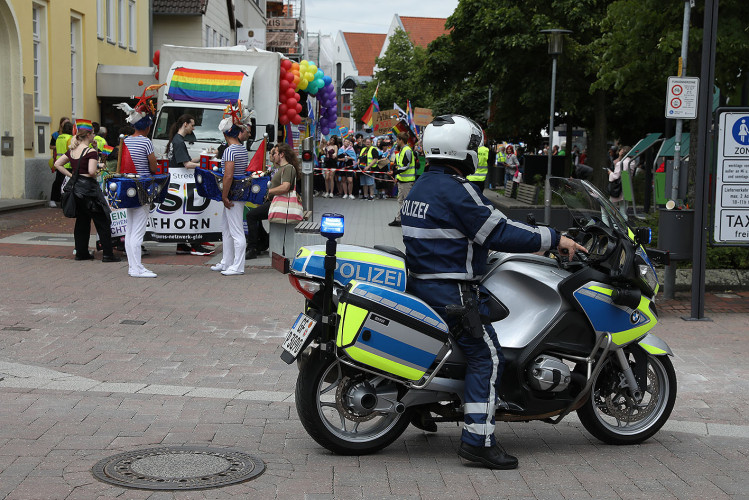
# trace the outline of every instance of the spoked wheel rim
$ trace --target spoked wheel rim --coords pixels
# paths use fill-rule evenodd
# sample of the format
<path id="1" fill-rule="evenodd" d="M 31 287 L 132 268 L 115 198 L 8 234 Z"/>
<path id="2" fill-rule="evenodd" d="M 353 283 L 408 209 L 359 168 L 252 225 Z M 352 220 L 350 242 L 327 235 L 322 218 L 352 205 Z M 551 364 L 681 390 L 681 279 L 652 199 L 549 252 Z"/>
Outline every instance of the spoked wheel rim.
<path id="1" fill-rule="evenodd" d="M 363 443 L 375 440 L 389 432 L 404 415 L 392 412 L 381 412 L 375 411 L 367 412 L 357 411 L 351 408 L 346 399 L 348 394 L 356 386 L 365 382 L 364 377 L 354 378 L 350 377 L 345 373 L 343 365 L 336 360 L 328 366 L 320 378 L 317 389 L 317 409 L 322 422 L 326 429 L 335 436 L 346 441 Z"/>
<path id="2" fill-rule="evenodd" d="M 657 423 L 659 419 L 667 409 L 669 396 L 671 389 L 668 374 L 665 367 L 657 357 L 648 356 L 647 381 L 646 387 L 642 389 L 643 397 L 640 402 L 634 401 L 624 387 L 619 387 L 619 376 L 620 370 L 614 359 L 609 358 L 595 382 L 591 394 L 592 405 L 595 416 L 602 426 L 612 432 L 621 435 L 634 435 L 644 432 Z"/>

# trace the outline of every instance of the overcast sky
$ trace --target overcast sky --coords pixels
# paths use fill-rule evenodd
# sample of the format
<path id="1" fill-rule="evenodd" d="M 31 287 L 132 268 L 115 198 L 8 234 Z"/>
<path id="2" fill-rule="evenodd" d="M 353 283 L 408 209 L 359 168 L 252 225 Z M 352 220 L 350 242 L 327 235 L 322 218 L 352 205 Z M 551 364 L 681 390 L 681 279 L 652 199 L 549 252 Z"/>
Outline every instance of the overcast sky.
<path id="1" fill-rule="evenodd" d="M 305 4 L 307 25 L 308 32 L 336 35 L 338 31 L 374 33 L 387 33 L 390 24 L 394 15 L 445 18 L 452 14 L 458 4 L 458 0 L 356 0 L 352 2 L 337 0 L 307 0 Z"/>

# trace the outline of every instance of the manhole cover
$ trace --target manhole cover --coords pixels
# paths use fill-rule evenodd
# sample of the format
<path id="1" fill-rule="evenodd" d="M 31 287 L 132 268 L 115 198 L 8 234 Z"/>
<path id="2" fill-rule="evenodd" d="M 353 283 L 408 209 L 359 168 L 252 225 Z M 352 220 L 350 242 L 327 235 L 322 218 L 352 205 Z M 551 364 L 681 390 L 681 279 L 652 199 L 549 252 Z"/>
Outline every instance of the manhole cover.
<path id="1" fill-rule="evenodd" d="M 124 487 L 151 490 L 191 490 L 215 488 L 251 480 L 263 473 L 266 468 L 262 460 L 239 451 L 228 449 L 192 447 L 161 447 L 123 453 L 99 461 L 92 469 L 93 476 L 104 482 Z"/>

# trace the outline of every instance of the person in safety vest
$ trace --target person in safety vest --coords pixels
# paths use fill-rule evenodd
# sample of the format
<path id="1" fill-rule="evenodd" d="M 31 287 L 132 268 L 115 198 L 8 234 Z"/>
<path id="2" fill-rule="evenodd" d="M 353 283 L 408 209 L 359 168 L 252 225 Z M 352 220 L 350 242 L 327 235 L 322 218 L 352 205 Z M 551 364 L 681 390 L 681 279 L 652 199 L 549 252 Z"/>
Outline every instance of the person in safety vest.
<path id="1" fill-rule="evenodd" d="M 399 205 L 399 210 L 394 220 L 388 224 L 390 226 L 401 227 L 401 211 L 403 204 L 411 189 L 416 178 L 416 171 L 413 152 L 407 142 L 409 137 L 405 131 L 397 135 L 397 146 L 399 151 L 396 156 L 396 166 L 395 171 L 398 191 L 397 198 Z"/>
<path id="2" fill-rule="evenodd" d="M 473 183 L 479 188 L 480 192 L 483 192 L 485 186 L 485 182 L 488 171 L 488 166 L 489 148 L 483 145 L 478 148 L 478 166 L 475 172 L 466 178 Z"/>
<path id="3" fill-rule="evenodd" d="M 362 199 L 373 200 L 374 189 L 375 181 L 372 169 L 377 166 L 379 158 L 379 152 L 372 144 L 372 138 L 368 137 L 365 142 L 359 153 L 358 158 L 359 167 L 361 171 L 360 176 L 360 185 L 362 188 Z"/>
<path id="4" fill-rule="evenodd" d="M 488 250 L 512 252 L 535 252 L 557 247 L 569 256 L 584 248 L 555 230 L 547 227 L 537 227 L 510 220 L 491 203 L 465 176 L 473 174 L 478 163 L 478 150 L 482 143 L 481 129 L 470 119 L 457 115 L 438 116 L 424 131 L 423 144 L 429 168 L 409 192 L 401 212 L 402 229 L 409 271 L 407 290 L 426 302 L 446 320 L 467 360 L 464 391 L 464 423 L 458 455 L 493 469 L 512 469 L 517 467 L 518 460 L 504 451 L 496 442 L 494 413 L 501 394 L 499 388 L 504 361 L 498 337 L 491 324 L 477 324 L 472 328 L 459 329 L 463 323 L 454 316 L 447 317 L 445 305 L 476 303 L 473 314 L 488 315 L 487 293 L 481 293 L 480 278 L 487 271 Z M 412 423 L 421 429 L 435 431 L 436 425 L 427 409 L 412 416 Z"/>
<path id="5" fill-rule="evenodd" d="M 103 151 L 104 147 L 107 146 L 107 141 L 103 136 L 107 134 L 107 131 L 105 127 L 101 127 L 99 123 L 95 122 L 91 122 L 95 133 L 94 139 L 96 143 L 97 149 L 99 152 Z"/>
<path id="6" fill-rule="evenodd" d="M 61 121 L 60 131 L 53 134 L 53 141 L 50 142 L 53 160 L 52 165 L 61 156 L 68 152 L 72 137 L 73 125 L 69 118 L 64 118 L 65 121 Z M 61 190 L 65 176 L 61 173 L 53 166 L 55 177 L 51 189 L 49 207 L 57 207 L 61 200 Z M 66 163 L 65 168 L 70 170 L 71 166 Z"/>

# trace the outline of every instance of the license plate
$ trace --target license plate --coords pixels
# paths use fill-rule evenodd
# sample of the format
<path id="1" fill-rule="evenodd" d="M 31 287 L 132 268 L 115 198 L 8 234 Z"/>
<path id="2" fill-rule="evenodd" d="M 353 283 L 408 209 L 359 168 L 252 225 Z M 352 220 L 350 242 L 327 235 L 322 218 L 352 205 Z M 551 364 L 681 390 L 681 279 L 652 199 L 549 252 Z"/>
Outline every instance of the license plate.
<path id="1" fill-rule="evenodd" d="M 294 324 L 288 333 L 282 346 L 282 348 L 295 358 L 299 353 L 306 340 L 316 324 L 316 321 L 303 313 L 300 313 Z"/>

